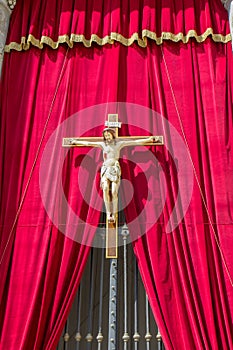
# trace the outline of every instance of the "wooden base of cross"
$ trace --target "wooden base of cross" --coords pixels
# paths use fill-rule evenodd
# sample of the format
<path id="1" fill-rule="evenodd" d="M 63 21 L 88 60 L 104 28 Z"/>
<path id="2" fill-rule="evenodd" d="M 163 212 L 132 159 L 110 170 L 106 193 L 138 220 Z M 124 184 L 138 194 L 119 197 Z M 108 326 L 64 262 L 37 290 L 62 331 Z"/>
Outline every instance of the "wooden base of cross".
<path id="1" fill-rule="evenodd" d="M 116 219 L 114 222 L 106 219 L 106 258 L 118 258 L 118 216 L 116 213 Z"/>

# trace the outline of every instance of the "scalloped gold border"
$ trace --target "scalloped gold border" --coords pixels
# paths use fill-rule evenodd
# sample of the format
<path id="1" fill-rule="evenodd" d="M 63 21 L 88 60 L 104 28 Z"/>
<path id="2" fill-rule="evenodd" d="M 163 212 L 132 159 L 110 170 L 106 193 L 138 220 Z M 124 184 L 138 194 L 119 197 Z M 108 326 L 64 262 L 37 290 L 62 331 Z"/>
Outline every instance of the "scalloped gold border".
<path id="1" fill-rule="evenodd" d="M 5 46 L 5 52 L 9 52 L 12 50 L 22 51 L 23 50 L 28 50 L 31 44 L 32 45 L 38 48 L 43 49 L 44 43 L 54 49 L 57 49 L 59 45 L 65 43 L 71 48 L 73 47 L 74 43 L 82 43 L 86 47 L 91 47 L 92 43 L 96 43 L 101 46 L 108 44 L 112 44 L 116 41 L 126 46 L 130 46 L 136 41 L 140 47 L 146 48 L 147 44 L 147 38 L 154 40 L 158 46 L 159 45 L 162 44 L 164 40 L 170 40 L 174 42 L 182 41 L 183 43 L 187 43 L 190 38 L 195 38 L 198 43 L 205 41 L 208 36 L 212 36 L 213 41 L 218 42 L 226 43 L 231 41 L 231 34 L 228 34 L 225 36 L 221 34 L 214 34 L 212 28 L 208 28 L 202 35 L 197 35 L 197 32 L 194 30 L 189 30 L 186 36 L 182 33 L 174 34 L 170 32 L 162 32 L 162 36 L 157 37 L 156 33 L 146 29 L 142 30 L 142 37 L 140 38 L 138 33 L 132 34 L 130 38 L 126 38 L 121 34 L 113 32 L 106 36 L 102 38 L 95 34 L 92 34 L 90 39 L 86 39 L 83 34 L 71 34 L 70 37 L 67 35 L 62 35 L 58 37 L 58 41 L 53 41 L 50 37 L 46 36 L 42 36 L 40 40 L 35 38 L 32 34 L 29 34 L 27 40 L 26 37 L 21 37 L 21 43 L 12 42 Z"/>

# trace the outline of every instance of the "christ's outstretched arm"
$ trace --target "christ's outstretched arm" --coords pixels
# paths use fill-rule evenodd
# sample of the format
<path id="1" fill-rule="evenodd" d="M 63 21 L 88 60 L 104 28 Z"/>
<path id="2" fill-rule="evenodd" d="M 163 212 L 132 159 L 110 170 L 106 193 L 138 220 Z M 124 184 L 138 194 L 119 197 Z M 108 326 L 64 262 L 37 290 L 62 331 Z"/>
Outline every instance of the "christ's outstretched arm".
<path id="1" fill-rule="evenodd" d="M 71 138 L 69 141 L 70 145 L 81 146 L 85 146 L 89 147 L 87 146 L 94 147 L 101 147 L 103 146 L 103 142 L 99 141 L 94 141 L 74 139 Z"/>
<path id="2" fill-rule="evenodd" d="M 138 139 L 126 140 L 119 141 L 119 145 L 121 149 L 122 148 L 128 146 L 145 145 L 146 145 L 152 142 L 158 142 L 160 140 L 159 137 L 155 136 L 148 136 L 150 137 Z"/>

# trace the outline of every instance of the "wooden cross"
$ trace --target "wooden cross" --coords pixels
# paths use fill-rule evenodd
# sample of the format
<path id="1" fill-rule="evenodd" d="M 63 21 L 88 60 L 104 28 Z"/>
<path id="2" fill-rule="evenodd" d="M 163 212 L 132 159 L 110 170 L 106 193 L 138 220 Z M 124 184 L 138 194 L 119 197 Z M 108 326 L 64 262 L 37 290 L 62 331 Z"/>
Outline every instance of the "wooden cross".
<path id="1" fill-rule="evenodd" d="M 114 129 L 116 139 L 126 141 L 132 140 L 136 140 L 135 145 L 163 145 L 163 136 L 153 136 L 151 141 L 146 141 L 147 136 L 138 136 L 122 137 L 118 137 L 118 130 L 121 126 L 121 122 L 118 121 L 118 114 L 108 114 L 108 119 L 105 123 L 105 127 L 109 128 Z M 115 220 L 113 221 L 106 218 L 106 258 L 118 258 L 118 215 L 116 210 Z M 100 147 L 99 144 L 103 142 L 103 137 L 81 137 L 79 138 L 63 138 L 63 147 L 77 147 L 85 146 Z M 87 143 L 90 142 L 90 144 Z"/>

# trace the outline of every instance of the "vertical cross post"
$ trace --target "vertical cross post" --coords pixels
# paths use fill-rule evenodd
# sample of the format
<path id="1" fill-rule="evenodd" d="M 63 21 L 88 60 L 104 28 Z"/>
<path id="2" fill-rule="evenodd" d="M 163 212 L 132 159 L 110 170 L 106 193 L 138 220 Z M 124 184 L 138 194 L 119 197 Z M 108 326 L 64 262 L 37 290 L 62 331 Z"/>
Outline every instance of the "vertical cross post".
<path id="1" fill-rule="evenodd" d="M 118 213 L 116 213 L 116 220 L 113 222 L 106 219 L 106 258 L 118 258 Z M 118 128 L 121 127 L 121 122 L 118 121 L 118 114 L 108 114 L 108 119 L 105 123 L 105 126 L 110 127 L 108 128 L 114 129 L 116 138 L 118 138 Z"/>

